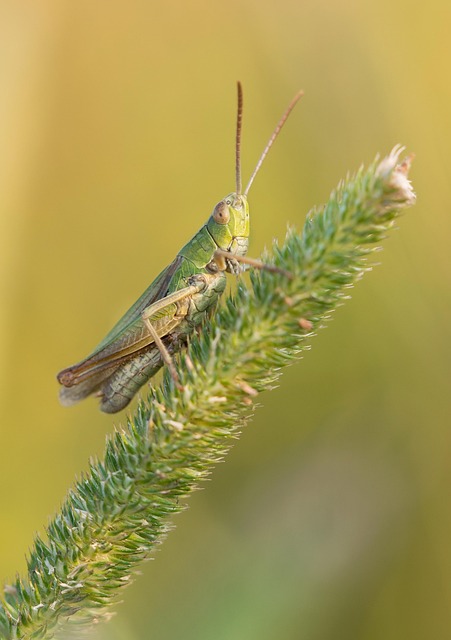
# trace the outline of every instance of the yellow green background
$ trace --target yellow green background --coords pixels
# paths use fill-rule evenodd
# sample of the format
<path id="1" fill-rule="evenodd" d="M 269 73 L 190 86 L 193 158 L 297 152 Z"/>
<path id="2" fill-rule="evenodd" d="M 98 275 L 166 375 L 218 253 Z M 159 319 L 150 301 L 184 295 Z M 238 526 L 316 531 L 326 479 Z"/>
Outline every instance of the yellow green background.
<path id="1" fill-rule="evenodd" d="M 401 142 L 417 155 L 411 174 L 419 202 L 402 220 L 378 257 L 382 263 L 358 285 L 352 299 L 314 341 L 312 352 L 285 373 L 279 389 L 263 396 L 254 420 L 208 484 L 189 501 L 189 510 L 176 518 L 177 527 L 124 596 L 112 623 L 95 631 L 98 640 L 300 640 L 442 640 L 451 635 L 450 236 L 451 57 L 449 0 L 307 1 L 234 0 L 69 2 L 8 0 L 0 8 L 0 575 L 7 581 L 25 570 L 25 555 L 35 536 L 59 507 L 74 478 L 87 468 L 89 456 L 102 453 L 105 436 L 120 420 L 100 414 L 93 399 L 69 409 L 58 404 L 55 372 L 86 355 L 206 218 L 216 201 L 234 188 L 235 80 L 243 81 L 245 96 L 243 163 L 246 180 L 275 123 L 293 94 L 301 87 L 306 92 L 251 190 L 252 237 L 250 254 L 256 256 L 291 223 L 300 226 L 308 209 L 323 202 L 341 177 Z"/>

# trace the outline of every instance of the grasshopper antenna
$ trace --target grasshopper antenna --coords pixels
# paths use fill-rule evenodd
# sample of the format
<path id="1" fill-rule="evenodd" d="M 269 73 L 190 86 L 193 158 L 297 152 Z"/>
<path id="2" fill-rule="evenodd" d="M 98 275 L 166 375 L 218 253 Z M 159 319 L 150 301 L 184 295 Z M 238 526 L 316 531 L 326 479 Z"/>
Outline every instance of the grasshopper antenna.
<path id="1" fill-rule="evenodd" d="M 238 196 L 241 195 L 242 188 L 241 169 L 241 133 L 242 127 L 243 105 L 243 92 L 241 82 L 237 81 L 238 103 L 237 112 L 236 135 L 236 192 Z"/>
<path id="2" fill-rule="evenodd" d="M 278 123 L 271 136 L 265 148 L 260 157 L 247 185 L 244 192 L 244 196 L 247 196 L 251 186 L 269 151 L 294 107 L 304 94 L 304 91 L 299 91 L 294 97 Z"/>

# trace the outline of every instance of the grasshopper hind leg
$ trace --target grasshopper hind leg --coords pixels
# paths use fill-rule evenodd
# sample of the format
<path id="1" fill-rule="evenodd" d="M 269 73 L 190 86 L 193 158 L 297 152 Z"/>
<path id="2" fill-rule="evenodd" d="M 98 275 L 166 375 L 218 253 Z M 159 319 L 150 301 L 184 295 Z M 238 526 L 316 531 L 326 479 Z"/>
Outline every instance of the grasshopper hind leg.
<path id="1" fill-rule="evenodd" d="M 112 414 L 120 411 L 127 406 L 142 386 L 162 368 L 164 361 L 158 348 L 154 347 L 145 351 L 129 360 L 120 366 L 99 388 L 100 404 L 101 411 Z"/>

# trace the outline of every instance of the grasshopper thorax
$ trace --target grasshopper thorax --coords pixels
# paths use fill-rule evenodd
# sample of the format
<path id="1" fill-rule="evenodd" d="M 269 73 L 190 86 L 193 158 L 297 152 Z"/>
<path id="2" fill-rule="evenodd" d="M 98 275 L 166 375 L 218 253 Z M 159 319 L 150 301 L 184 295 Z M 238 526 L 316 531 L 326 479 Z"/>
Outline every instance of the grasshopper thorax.
<path id="1" fill-rule="evenodd" d="M 214 240 L 218 248 L 242 255 L 246 254 L 249 235 L 249 208 L 247 198 L 243 195 L 239 195 L 236 193 L 231 193 L 218 203 L 215 207 L 207 223 L 207 227 L 208 231 Z"/>

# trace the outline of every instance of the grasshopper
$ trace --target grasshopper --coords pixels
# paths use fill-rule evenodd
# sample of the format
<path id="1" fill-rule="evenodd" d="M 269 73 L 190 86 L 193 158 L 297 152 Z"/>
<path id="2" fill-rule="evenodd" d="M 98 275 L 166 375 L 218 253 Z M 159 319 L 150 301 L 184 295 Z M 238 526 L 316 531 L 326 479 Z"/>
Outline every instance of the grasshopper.
<path id="1" fill-rule="evenodd" d="M 247 197 L 250 188 L 265 158 L 292 110 L 302 95 L 300 91 L 293 99 L 278 123 L 258 161 L 244 192 L 242 192 L 241 171 L 241 136 L 243 105 L 242 85 L 238 82 L 238 100 L 235 151 L 236 190 L 225 197 L 215 207 L 207 222 L 179 252 L 173 262 L 163 270 L 90 355 L 80 362 L 61 371 L 56 377 L 61 385 L 60 400 L 63 405 L 71 405 L 92 394 L 100 396 L 100 409 L 107 413 L 115 413 L 126 407 L 140 388 L 166 364 L 176 385 L 181 385 L 171 356 L 181 349 L 189 336 L 215 308 L 226 285 L 226 272 L 237 275 L 247 266 L 279 272 L 277 268 L 247 257 L 249 238 L 249 209 Z"/>

